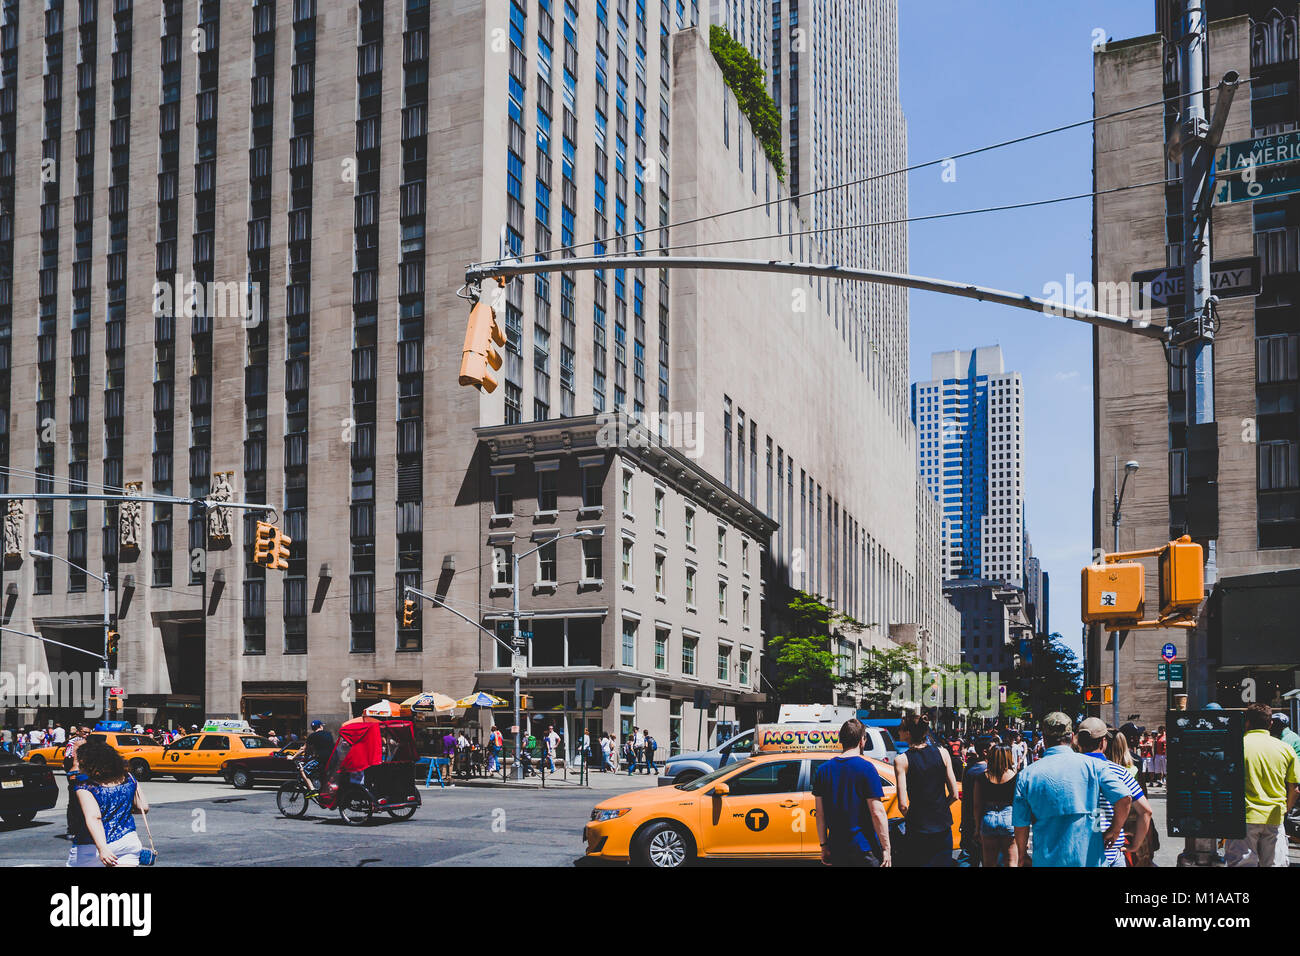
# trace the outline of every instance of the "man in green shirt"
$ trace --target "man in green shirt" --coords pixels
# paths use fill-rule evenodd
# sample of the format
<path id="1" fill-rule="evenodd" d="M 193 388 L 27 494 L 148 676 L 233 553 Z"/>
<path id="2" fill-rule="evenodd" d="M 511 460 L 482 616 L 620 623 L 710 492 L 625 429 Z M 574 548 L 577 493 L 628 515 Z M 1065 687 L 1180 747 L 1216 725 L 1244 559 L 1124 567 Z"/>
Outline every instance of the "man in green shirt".
<path id="1" fill-rule="evenodd" d="M 1270 731 L 1273 736 L 1289 746 L 1300 756 L 1300 735 L 1291 728 L 1289 717 L 1282 712 L 1272 713 Z"/>
<path id="2" fill-rule="evenodd" d="M 1245 764 L 1246 838 L 1227 840 L 1226 865 L 1237 867 L 1271 867 L 1277 865 L 1277 844 L 1285 816 L 1295 804 L 1300 788 L 1300 777 L 1297 773 L 1298 754 L 1285 744 L 1269 734 L 1272 712 L 1267 705 L 1256 703 L 1247 707 L 1245 714 L 1244 756 Z"/>

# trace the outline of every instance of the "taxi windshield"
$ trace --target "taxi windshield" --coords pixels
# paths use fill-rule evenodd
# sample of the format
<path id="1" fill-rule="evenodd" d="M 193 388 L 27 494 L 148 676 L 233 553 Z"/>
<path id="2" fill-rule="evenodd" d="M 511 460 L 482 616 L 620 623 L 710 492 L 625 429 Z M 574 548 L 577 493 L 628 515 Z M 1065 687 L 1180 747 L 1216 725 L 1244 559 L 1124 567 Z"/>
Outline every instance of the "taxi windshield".
<path id="1" fill-rule="evenodd" d="M 743 758 L 686 783 L 677 785 L 676 789 L 689 792 L 698 790 L 708 786 L 724 775 L 729 774 L 751 762 L 751 758 Z"/>

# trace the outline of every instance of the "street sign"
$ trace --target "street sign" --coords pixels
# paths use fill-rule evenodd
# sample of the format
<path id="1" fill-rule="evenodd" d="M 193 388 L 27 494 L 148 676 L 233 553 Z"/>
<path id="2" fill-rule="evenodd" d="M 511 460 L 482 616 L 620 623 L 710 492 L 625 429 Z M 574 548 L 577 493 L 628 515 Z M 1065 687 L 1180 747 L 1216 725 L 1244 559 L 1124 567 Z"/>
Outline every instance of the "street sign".
<path id="1" fill-rule="evenodd" d="M 1177 655 L 1177 651 L 1176 646 L 1172 643 L 1165 643 L 1162 648 L 1162 657 L 1167 661 L 1171 661 L 1175 659 Z"/>
<path id="2" fill-rule="evenodd" d="M 109 688 L 118 686 L 122 683 L 120 670 L 99 669 L 98 674 L 98 686 L 101 688 Z"/>
<path id="3" fill-rule="evenodd" d="M 1185 664 L 1182 662 L 1162 662 L 1158 664 L 1158 681 L 1182 682 L 1185 678 Z"/>
<path id="4" fill-rule="evenodd" d="M 1153 308 L 1163 308 L 1183 300 L 1185 272 L 1181 266 L 1133 272 L 1131 277 L 1134 295 L 1133 308 L 1139 312 Z M 1259 295 L 1261 288 L 1261 270 L 1259 257 L 1242 257 L 1212 263 L 1211 285 L 1213 293 L 1221 298 L 1243 297 Z"/>
<path id="5" fill-rule="evenodd" d="M 591 678 L 580 678 L 575 680 L 575 695 L 577 699 L 578 707 L 584 710 L 589 709 L 593 706 L 595 694 L 595 680 Z"/>
<path id="6" fill-rule="evenodd" d="M 534 632 L 530 630 L 520 630 L 520 637 L 526 640 L 530 640 L 534 637 Z"/>
<path id="7" fill-rule="evenodd" d="M 527 669 L 526 656 L 517 654 L 512 656 L 512 677 L 527 678 Z"/>
<path id="8" fill-rule="evenodd" d="M 113 686 L 108 689 L 110 698 L 125 699 L 126 695 L 125 688 L 118 686 Z"/>
<path id="9" fill-rule="evenodd" d="M 704 710 L 708 708 L 710 704 L 710 693 L 708 689 L 704 688 L 697 688 L 694 693 L 694 705 L 696 710 Z"/>
<path id="10" fill-rule="evenodd" d="M 1225 145 L 1216 156 L 1215 169 L 1232 174 L 1219 177 L 1214 186 L 1214 204 L 1227 204 L 1277 196 L 1300 191 L 1300 155 L 1300 133 L 1291 131 L 1270 136 L 1240 141 Z"/>
<path id="11" fill-rule="evenodd" d="M 1007 703 L 1007 684 L 999 684 L 999 703 Z"/>

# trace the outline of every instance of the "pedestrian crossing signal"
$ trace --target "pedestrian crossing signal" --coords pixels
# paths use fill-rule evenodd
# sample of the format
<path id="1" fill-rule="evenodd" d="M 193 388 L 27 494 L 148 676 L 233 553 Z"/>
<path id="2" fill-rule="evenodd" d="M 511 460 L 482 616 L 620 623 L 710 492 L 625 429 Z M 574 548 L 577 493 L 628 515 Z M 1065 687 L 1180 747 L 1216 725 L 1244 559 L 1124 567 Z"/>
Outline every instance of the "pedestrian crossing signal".
<path id="1" fill-rule="evenodd" d="M 415 600 L 409 599 L 404 600 L 403 607 L 402 626 L 406 628 L 414 627 L 416 608 Z"/>
<path id="2" fill-rule="evenodd" d="M 497 322 L 494 310 L 486 301 L 480 300 L 472 307 L 468 321 L 459 376 L 459 385 L 472 385 L 490 393 L 497 388 L 497 379 L 493 373 L 502 367 L 502 358 L 499 348 L 506 344 L 506 339 Z"/>
<path id="3" fill-rule="evenodd" d="M 1097 705 L 1113 702 L 1113 689 L 1111 685 L 1098 685 L 1084 687 L 1083 701 L 1086 706 Z"/>

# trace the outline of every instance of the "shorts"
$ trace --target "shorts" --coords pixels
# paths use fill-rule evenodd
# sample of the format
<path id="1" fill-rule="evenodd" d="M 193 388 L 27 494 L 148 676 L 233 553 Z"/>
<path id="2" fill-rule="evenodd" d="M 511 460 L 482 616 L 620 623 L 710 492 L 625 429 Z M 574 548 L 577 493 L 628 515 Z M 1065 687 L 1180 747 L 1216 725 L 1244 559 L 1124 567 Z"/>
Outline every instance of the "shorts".
<path id="1" fill-rule="evenodd" d="M 830 856 L 830 865 L 837 867 L 868 867 L 873 868 L 881 866 L 881 860 L 874 851 L 865 851 L 855 847 L 843 849 L 832 849 Z"/>
<path id="2" fill-rule="evenodd" d="M 1151 772 L 1163 775 L 1167 773 L 1167 756 L 1162 754 L 1151 757 L 1152 761 Z"/>
<path id="3" fill-rule="evenodd" d="M 1014 833 L 1014 828 L 1012 824 L 1012 807 L 1008 807 L 989 809 L 984 812 L 981 821 L 982 832 L 989 835 L 999 837 L 1012 837 Z"/>
<path id="4" fill-rule="evenodd" d="M 140 853 L 143 848 L 137 833 L 132 831 L 119 839 L 108 844 L 108 850 L 117 857 L 119 866 L 140 866 Z M 102 868 L 97 848 L 93 843 L 73 845 L 69 850 L 67 866 L 72 867 Z"/>

